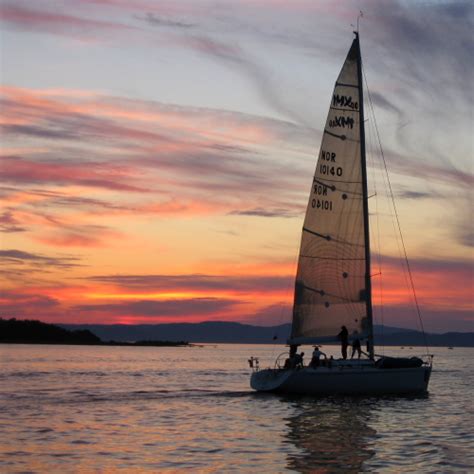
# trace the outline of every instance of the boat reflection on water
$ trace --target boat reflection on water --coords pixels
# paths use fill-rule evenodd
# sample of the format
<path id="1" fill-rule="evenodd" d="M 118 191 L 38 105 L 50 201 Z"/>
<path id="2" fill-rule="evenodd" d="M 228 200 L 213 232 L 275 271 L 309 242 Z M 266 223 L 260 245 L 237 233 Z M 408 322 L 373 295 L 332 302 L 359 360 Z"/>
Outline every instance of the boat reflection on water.
<path id="1" fill-rule="evenodd" d="M 287 419 L 288 431 L 286 435 L 287 440 L 299 450 L 301 454 L 289 453 L 287 457 L 287 468 L 297 472 L 305 473 L 314 472 L 360 472 L 363 463 L 375 455 L 372 445 L 377 435 L 377 431 L 369 426 L 370 419 L 375 416 L 373 410 L 373 403 L 368 400 L 349 398 L 339 398 L 319 400 L 309 399 L 291 399 L 285 396 L 284 403 L 290 402 L 295 413 Z"/>

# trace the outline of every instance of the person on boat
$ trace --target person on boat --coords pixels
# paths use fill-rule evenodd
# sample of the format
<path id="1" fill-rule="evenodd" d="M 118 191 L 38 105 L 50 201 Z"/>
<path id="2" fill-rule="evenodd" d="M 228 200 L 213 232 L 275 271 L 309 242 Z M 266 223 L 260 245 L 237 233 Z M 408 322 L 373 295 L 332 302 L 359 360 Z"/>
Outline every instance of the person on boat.
<path id="1" fill-rule="evenodd" d="M 296 355 L 298 346 L 299 345 L 293 344 L 291 345 L 290 346 L 289 353 L 289 357 L 290 359 L 294 357 Z"/>
<path id="2" fill-rule="evenodd" d="M 294 345 L 290 345 L 289 356 L 285 361 L 284 366 L 285 369 L 291 369 L 296 367 L 297 363 L 297 350 L 298 346 L 293 344 Z"/>
<path id="3" fill-rule="evenodd" d="M 344 360 L 348 359 L 347 358 L 348 337 L 348 331 L 346 327 L 345 326 L 341 326 L 341 330 L 337 337 L 341 342 L 341 353 Z"/>
<path id="4" fill-rule="evenodd" d="M 304 352 L 300 353 L 302 354 L 296 354 L 295 357 L 295 368 L 303 368 L 304 366 L 303 362 Z"/>
<path id="5" fill-rule="evenodd" d="M 328 359 L 327 358 L 326 354 L 321 351 L 319 346 L 315 346 L 314 350 L 312 354 L 312 358 L 310 364 L 311 367 L 317 367 L 321 365 L 321 357 L 324 356 L 324 359 Z"/>
<path id="6" fill-rule="evenodd" d="M 294 368 L 296 363 L 295 358 L 296 357 L 288 357 L 286 360 L 285 358 L 284 369 L 290 369 Z"/>
<path id="7" fill-rule="evenodd" d="M 354 336 L 352 343 L 352 351 L 351 358 L 352 360 L 356 352 L 358 353 L 358 359 L 362 358 L 361 357 L 362 350 L 361 349 L 361 343 L 357 331 L 356 333 L 355 331 Z"/>

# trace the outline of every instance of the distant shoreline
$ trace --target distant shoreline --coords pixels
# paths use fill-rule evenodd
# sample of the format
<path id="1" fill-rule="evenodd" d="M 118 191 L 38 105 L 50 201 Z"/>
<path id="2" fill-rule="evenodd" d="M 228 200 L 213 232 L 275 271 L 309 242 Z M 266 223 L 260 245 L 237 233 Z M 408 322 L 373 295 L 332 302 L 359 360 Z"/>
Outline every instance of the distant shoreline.
<path id="1" fill-rule="evenodd" d="M 132 325 L 114 324 L 109 325 L 101 324 L 59 324 L 60 326 L 70 330 L 88 329 L 105 341 L 137 341 L 145 339 L 174 341 L 183 340 L 193 343 L 202 344 L 264 344 L 285 346 L 291 331 L 291 324 L 286 324 L 272 327 L 266 326 L 256 326 L 233 322 L 211 321 L 196 323 L 169 323 Z M 442 334 L 424 333 L 417 330 L 375 325 L 374 329 L 376 346 L 399 347 L 426 347 L 474 347 L 474 332 L 464 333 L 451 332 Z M 319 343 L 324 345 L 339 344 L 336 340 Z"/>
<path id="2" fill-rule="evenodd" d="M 209 341 L 194 343 L 182 341 L 183 342 L 165 341 L 140 341 L 136 343 L 132 342 L 117 342 L 111 341 L 99 343 L 64 342 L 46 341 L 36 342 L 38 341 L 11 341 L 1 340 L 0 345 L 4 344 L 19 345 L 56 345 L 73 346 L 114 347 L 203 347 L 221 345 L 246 345 L 269 346 L 286 346 L 282 343 L 260 342 L 227 342 L 229 341 L 213 342 Z M 423 344 L 380 344 L 375 348 L 386 348 L 397 347 L 403 349 L 426 348 Z M 441 344 L 431 344 L 427 348 L 441 348 L 452 349 L 473 348 L 472 346 L 464 345 L 454 345 L 450 346 Z M 339 348 L 340 344 L 325 344 L 320 347 L 330 347 Z"/>
<path id="3" fill-rule="evenodd" d="M 126 346 L 149 347 L 184 347 L 189 346 L 189 342 L 179 339 L 180 340 L 137 338 L 137 341 L 116 341 L 113 337 L 105 341 L 88 329 L 68 329 L 52 324 L 45 323 L 35 320 L 17 320 L 13 318 L 8 320 L 0 318 L 0 333 L 1 335 L 0 344 L 33 344 L 74 345 L 101 346 Z"/>
<path id="4" fill-rule="evenodd" d="M 194 344 L 184 341 L 149 341 L 127 342 L 118 342 L 114 341 L 102 342 L 79 342 L 57 341 L 42 341 L 20 340 L 0 340 L 0 344 L 48 345 L 59 345 L 82 346 L 115 346 L 138 347 L 186 347 L 199 346 L 199 344 Z"/>
<path id="5" fill-rule="evenodd" d="M 98 324 L 53 324 L 32 320 L 0 319 L 0 343 L 85 345 L 98 346 L 153 347 L 187 347 L 192 345 L 239 344 L 257 344 L 285 346 L 291 330 L 290 324 L 270 327 L 249 325 L 235 322 L 212 321 L 197 323 L 178 323 L 135 325 L 114 324 L 110 325 Z M 415 330 L 383 326 L 374 326 L 376 347 L 474 347 L 474 332 L 466 333 L 453 332 L 441 334 L 423 333 Z M 339 345 L 336 341 L 319 342 L 324 345 Z"/>

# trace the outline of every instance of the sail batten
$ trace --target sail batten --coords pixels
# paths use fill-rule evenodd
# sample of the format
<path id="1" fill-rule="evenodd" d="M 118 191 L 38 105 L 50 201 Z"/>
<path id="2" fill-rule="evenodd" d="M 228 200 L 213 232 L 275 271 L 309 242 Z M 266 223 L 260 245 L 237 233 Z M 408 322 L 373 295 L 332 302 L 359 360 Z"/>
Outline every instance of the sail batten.
<path id="1" fill-rule="evenodd" d="M 370 287 L 367 283 L 366 271 L 368 267 L 366 247 L 367 243 L 366 235 L 367 227 L 365 210 L 366 189 L 363 182 L 365 178 L 362 141 L 363 117 L 361 113 L 360 60 L 359 42 L 355 38 L 334 87 L 308 203 L 302 233 L 295 288 L 292 331 L 289 343 L 300 343 L 296 341 L 335 340 L 342 325 L 346 326 L 350 334 L 362 338 L 371 336 L 371 322 L 369 317 Z"/>
<path id="2" fill-rule="evenodd" d="M 338 87 L 342 87 L 357 88 L 359 87 L 358 84 L 349 84 L 336 82 L 335 86 Z"/>

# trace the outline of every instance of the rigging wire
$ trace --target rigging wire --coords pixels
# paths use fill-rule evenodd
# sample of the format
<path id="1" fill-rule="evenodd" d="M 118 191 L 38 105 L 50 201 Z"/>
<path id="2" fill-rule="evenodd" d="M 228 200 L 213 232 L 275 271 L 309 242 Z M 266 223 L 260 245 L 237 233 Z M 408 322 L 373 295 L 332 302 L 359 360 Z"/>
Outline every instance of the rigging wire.
<path id="1" fill-rule="evenodd" d="M 363 71 L 364 79 L 365 81 L 369 105 L 374 122 L 374 128 L 381 155 L 387 179 L 388 187 L 390 194 L 391 202 L 393 209 L 403 251 L 406 266 L 409 280 L 413 295 L 415 306 L 423 336 L 425 346 L 427 353 L 429 352 L 427 340 L 421 315 L 421 312 L 416 293 L 411 268 L 408 259 L 405 243 L 403 237 L 397 208 L 395 202 L 393 190 L 388 172 L 387 162 L 386 161 L 385 156 L 381 142 L 380 135 L 375 116 L 372 98 L 369 90 L 365 71 Z"/>
<path id="2" fill-rule="evenodd" d="M 279 308 L 278 326 L 281 326 L 289 322 L 287 316 L 285 316 L 286 311 L 285 307 L 287 302 L 290 298 L 291 291 L 294 287 L 294 280 L 290 279 L 287 284 L 284 293 L 284 301 L 280 301 L 277 305 Z M 300 246 L 299 240 L 298 243 L 294 245 L 292 264 L 294 271 L 291 273 L 296 276 Z M 281 342 L 278 340 L 280 335 L 279 335 L 277 330 L 273 336 L 272 345 L 271 357 L 274 361 L 277 347 L 281 347 Z"/>
<path id="3" fill-rule="evenodd" d="M 379 280 L 379 306 L 380 316 L 381 332 L 380 336 L 383 355 L 385 352 L 384 325 L 383 282 L 381 256 L 381 236 L 379 210 L 379 203 L 376 180 L 376 171 L 378 166 L 380 166 L 380 162 L 375 157 L 373 151 L 375 140 L 373 135 L 374 133 L 372 124 L 369 121 L 369 127 L 367 127 L 369 145 L 366 149 L 367 154 L 371 163 L 373 190 L 375 198 L 375 219 L 376 237 L 375 241 L 376 245 L 376 249 L 375 253 L 378 270 L 378 274 L 381 276 Z M 381 168 L 379 171 L 382 172 Z"/>

